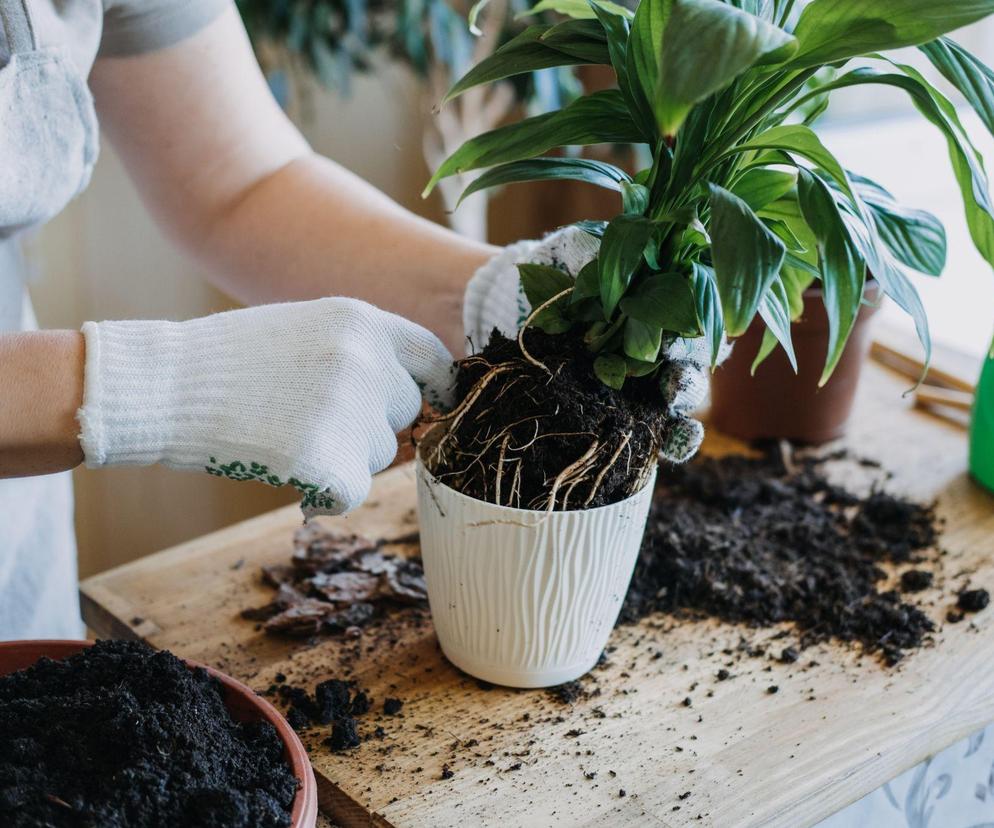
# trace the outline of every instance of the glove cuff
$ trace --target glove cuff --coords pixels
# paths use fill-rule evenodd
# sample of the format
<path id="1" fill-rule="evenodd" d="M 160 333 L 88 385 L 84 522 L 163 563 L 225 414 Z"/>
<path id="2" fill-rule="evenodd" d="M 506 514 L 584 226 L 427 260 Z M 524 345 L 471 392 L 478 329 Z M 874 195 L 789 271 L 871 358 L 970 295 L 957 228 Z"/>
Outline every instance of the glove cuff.
<path id="1" fill-rule="evenodd" d="M 212 378 L 225 375 L 222 366 L 218 366 L 218 332 L 193 324 L 159 321 L 86 322 L 81 329 L 85 340 L 84 399 L 77 415 L 81 428 L 79 439 L 88 466 L 141 465 L 164 462 L 173 467 L 203 469 L 212 449 L 217 450 L 216 403 L 220 392 Z"/>

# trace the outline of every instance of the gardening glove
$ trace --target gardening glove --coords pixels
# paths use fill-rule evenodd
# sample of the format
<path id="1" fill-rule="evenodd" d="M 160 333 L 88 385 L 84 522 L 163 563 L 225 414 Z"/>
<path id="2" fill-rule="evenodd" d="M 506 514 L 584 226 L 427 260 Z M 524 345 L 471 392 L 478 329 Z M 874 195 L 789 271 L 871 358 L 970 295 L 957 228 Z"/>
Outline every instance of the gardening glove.
<path id="1" fill-rule="evenodd" d="M 536 263 L 557 267 L 575 277 L 584 266 L 597 256 L 600 240 L 575 226 L 568 226 L 552 233 L 540 241 L 521 241 L 507 247 L 479 269 L 467 285 L 464 302 L 464 326 L 471 351 L 485 346 L 492 330 L 495 328 L 512 338 L 531 313 L 531 308 L 521 286 L 517 265 L 521 263 Z M 703 425 L 689 415 L 700 406 L 708 392 L 708 371 L 711 364 L 710 346 L 704 337 L 677 339 L 663 351 L 670 361 L 661 378 L 670 417 L 661 452 L 663 458 L 676 463 L 685 462 L 696 453 L 703 439 Z M 723 361 L 730 351 L 730 346 L 724 341 L 716 363 Z"/>
<path id="2" fill-rule="evenodd" d="M 372 474 L 388 466 L 397 451 L 396 433 L 411 423 L 420 412 L 423 387 L 447 389 L 451 384 L 452 358 L 437 337 L 418 325 L 360 301 L 346 298 L 326 298 L 313 301 L 270 305 L 226 312 L 185 322 L 151 321 L 88 322 L 82 327 L 86 347 L 83 405 L 78 414 L 81 444 L 88 467 L 161 463 L 175 469 L 198 470 L 235 480 L 256 480 L 275 486 L 289 484 L 302 493 L 305 515 L 346 513 L 367 497 Z"/>

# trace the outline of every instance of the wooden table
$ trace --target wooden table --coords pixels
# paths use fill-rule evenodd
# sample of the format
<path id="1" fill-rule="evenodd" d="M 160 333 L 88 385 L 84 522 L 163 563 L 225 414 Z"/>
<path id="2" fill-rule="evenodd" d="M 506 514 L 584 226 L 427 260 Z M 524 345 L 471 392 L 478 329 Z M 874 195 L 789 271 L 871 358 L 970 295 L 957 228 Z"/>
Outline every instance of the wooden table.
<path id="1" fill-rule="evenodd" d="M 300 516 L 295 507 L 277 511 L 89 579 L 82 586 L 85 620 L 100 636 L 139 637 L 188 657 L 211 663 L 262 691 L 279 671 L 301 685 L 349 673 L 354 650 L 362 651 L 351 675 L 379 701 L 390 695 L 405 700 L 402 718 L 369 714 L 361 725 L 367 733 L 380 723 L 387 734 L 345 755 L 328 752 L 319 730 L 308 738 L 323 811 L 337 824 L 409 826 L 504 825 L 803 826 L 817 822 L 994 718 L 994 609 L 954 626 L 942 623 L 955 587 L 965 581 L 994 588 L 994 499 L 969 481 L 965 471 L 964 429 L 930 414 L 915 412 L 901 395 L 907 382 L 869 364 L 862 385 L 849 445 L 858 453 L 879 460 L 897 475 L 891 486 L 919 498 L 937 498 L 948 526 L 941 542 L 948 553 L 928 610 L 941 627 L 932 646 L 910 656 L 897 671 L 834 644 L 808 649 L 793 666 L 762 658 L 743 658 L 731 664 L 732 678 L 718 682 L 714 674 L 731 661 L 722 650 L 774 635 L 711 622 L 679 623 L 661 615 L 615 632 L 608 663 L 585 681 L 597 695 L 567 705 L 542 692 L 484 688 L 446 663 L 429 624 L 402 619 L 392 642 L 370 632 L 357 641 L 325 640 L 313 646 L 267 636 L 239 617 L 239 610 L 265 603 L 272 592 L 259 583 L 259 565 L 286 560 Z M 366 506 L 330 524 L 376 538 L 403 537 L 415 530 L 413 470 L 403 465 L 378 477 Z M 727 451 L 732 445 L 711 436 L 708 451 Z M 446 763 L 456 775 L 441 780 Z"/>

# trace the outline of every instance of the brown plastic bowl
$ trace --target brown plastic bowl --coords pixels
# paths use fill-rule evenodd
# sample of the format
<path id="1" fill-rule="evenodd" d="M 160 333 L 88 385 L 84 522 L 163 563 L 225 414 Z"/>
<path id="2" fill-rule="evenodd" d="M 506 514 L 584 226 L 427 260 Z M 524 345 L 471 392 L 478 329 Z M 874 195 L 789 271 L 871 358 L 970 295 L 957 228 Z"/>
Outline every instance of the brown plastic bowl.
<path id="1" fill-rule="evenodd" d="M 291 828 L 315 828 L 317 819 L 317 795 L 315 778 L 305 749 L 296 734 L 276 709 L 248 687 L 207 665 L 187 660 L 189 668 L 201 667 L 220 682 L 224 688 L 224 702 L 233 719 L 239 722 L 266 720 L 275 728 L 284 746 L 284 756 L 300 784 L 294 800 L 291 816 Z M 29 667 L 43 657 L 59 660 L 75 654 L 92 645 L 93 641 L 79 640 L 26 640 L 0 643 L 0 677 Z"/>

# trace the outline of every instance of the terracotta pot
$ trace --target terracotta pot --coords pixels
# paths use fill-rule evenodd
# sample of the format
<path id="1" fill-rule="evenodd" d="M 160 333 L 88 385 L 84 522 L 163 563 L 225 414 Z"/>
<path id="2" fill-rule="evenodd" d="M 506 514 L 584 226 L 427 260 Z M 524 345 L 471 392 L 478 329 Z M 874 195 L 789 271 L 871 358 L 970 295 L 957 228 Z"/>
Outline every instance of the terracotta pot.
<path id="1" fill-rule="evenodd" d="M 751 365 L 759 349 L 765 328 L 758 316 L 745 333 L 735 341 L 732 354 L 712 376 L 710 424 L 720 431 L 743 440 L 785 439 L 800 443 L 823 443 L 843 436 L 846 430 L 861 370 L 871 342 L 871 318 L 876 312 L 881 294 L 878 282 L 871 280 L 865 285 L 864 298 L 872 304 L 862 306 L 850 338 L 833 374 L 824 387 L 818 387 L 828 347 L 828 321 L 820 287 L 809 288 L 804 295 L 805 308 L 802 318 L 792 325 L 791 332 L 799 369 L 796 375 L 780 346 L 759 367 L 754 376 L 750 375 Z"/>
<path id="2" fill-rule="evenodd" d="M 222 684 L 225 693 L 224 702 L 233 719 L 240 722 L 266 720 L 275 728 L 284 746 L 284 756 L 300 784 L 294 800 L 291 817 L 292 828 L 315 828 L 317 819 L 317 792 L 315 778 L 305 749 L 296 734 L 282 716 L 274 707 L 248 687 L 207 665 L 187 660 L 189 668 L 202 667 Z M 93 641 L 77 640 L 28 640 L 26 641 L 0 642 L 0 676 L 29 667 L 44 656 L 54 659 L 62 659 L 75 654 L 92 645 Z"/>

